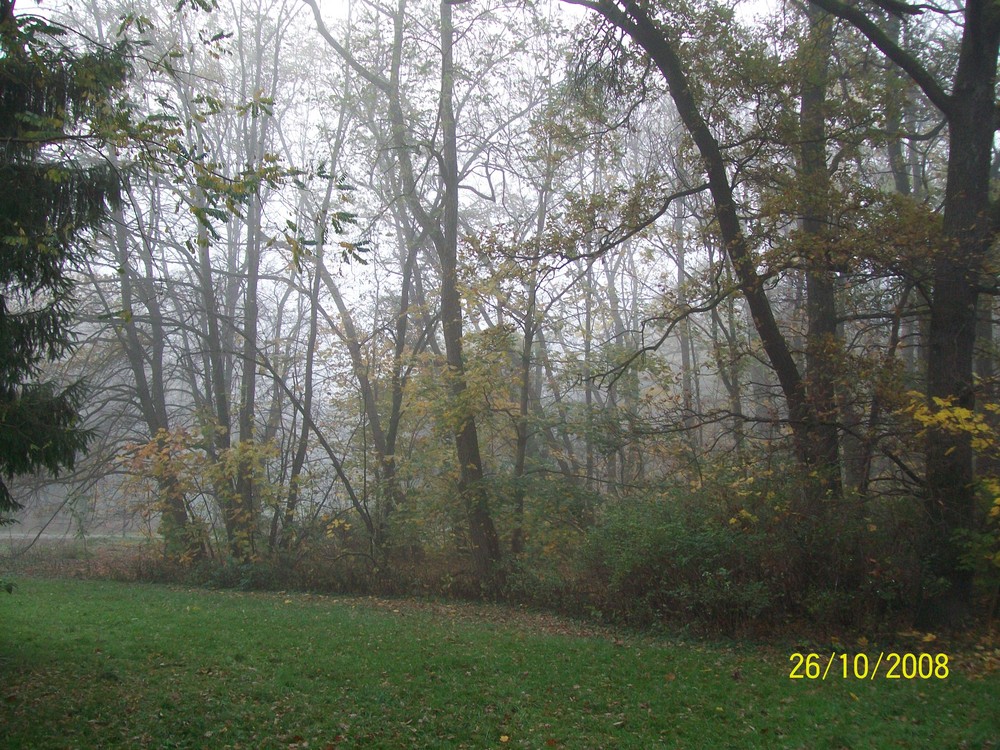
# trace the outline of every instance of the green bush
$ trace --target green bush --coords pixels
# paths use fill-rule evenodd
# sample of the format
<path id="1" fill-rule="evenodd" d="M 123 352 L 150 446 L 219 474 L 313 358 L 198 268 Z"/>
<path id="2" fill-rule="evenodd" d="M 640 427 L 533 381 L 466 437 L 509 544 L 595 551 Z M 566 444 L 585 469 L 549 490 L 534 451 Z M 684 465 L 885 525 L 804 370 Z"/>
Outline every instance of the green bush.
<path id="1" fill-rule="evenodd" d="M 591 582 L 595 607 L 612 619 L 638 625 L 662 621 L 696 625 L 704 629 L 730 631 L 806 622 L 822 629 L 885 629 L 904 618 L 916 595 L 918 569 L 913 543 L 914 501 L 852 498 L 821 503 L 817 514 L 810 516 L 788 510 L 801 487 L 791 476 L 748 491 L 744 485 L 739 492 L 726 491 L 732 484 L 694 490 L 686 487 L 656 495 L 625 498 L 606 508 L 598 523 L 588 534 L 577 575 Z"/>
<path id="2" fill-rule="evenodd" d="M 642 499 L 624 501 L 608 509 L 602 523 L 588 536 L 583 558 L 585 570 L 604 584 L 595 606 L 614 619 L 645 625 L 655 620 L 681 620 L 728 628 L 744 626 L 771 608 L 779 592 L 763 577 L 765 540 L 753 532 L 680 513 L 676 505 Z"/>

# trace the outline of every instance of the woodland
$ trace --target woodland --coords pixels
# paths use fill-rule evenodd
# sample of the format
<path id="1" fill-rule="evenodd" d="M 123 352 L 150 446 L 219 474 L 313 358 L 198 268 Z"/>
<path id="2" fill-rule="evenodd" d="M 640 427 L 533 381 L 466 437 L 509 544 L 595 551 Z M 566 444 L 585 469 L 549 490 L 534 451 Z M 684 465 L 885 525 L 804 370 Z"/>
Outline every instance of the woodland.
<path id="1" fill-rule="evenodd" d="M 440 595 L 522 602 L 629 624 L 677 623 L 723 632 L 806 624 L 826 628 L 951 628 L 992 621 L 1000 599 L 1000 414 L 995 326 L 1000 12 L 994 0 L 792 0 L 771 3 L 707 0 L 75 0 L 37 5 L 0 0 L 0 155 L 3 173 L 0 238 L 0 349 L 12 361 L 30 348 L 17 337 L 56 335 L 18 366 L 0 366 L 0 507 L 7 522 L 67 522 L 73 534 L 122 534 L 149 540 L 119 574 L 150 580 L 199 580 L 234 586 Z M 48 303 L 57 315 L 18 329 Z M 59 424 L 36 425 L 53 402 Z"/>

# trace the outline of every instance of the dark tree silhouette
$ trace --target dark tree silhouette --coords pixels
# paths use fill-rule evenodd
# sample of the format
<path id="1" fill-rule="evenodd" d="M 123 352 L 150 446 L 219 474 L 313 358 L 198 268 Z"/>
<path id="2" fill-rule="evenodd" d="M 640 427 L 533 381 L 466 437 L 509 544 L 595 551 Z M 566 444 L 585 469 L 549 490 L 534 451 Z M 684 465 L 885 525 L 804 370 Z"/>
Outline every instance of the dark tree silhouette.
<path id="1" fill-rule="evenodd" d="M 72 344 L 74 269 L 87 257 L 86 233 L 104 221 L 118 198 L 118 174 L 99 159 L 100 131 L 115 114 L 113 93 L 121 88 L 129 72 L 125 46 L 77 54 L 61 40 L 67 31 L 33 16 L 14 16 L 14 0 L 0 0 L 0 285 L 0 515 L 20 508 L 5 483 L 16 475 L 43 470 L 55 472 L 70 467 L 88 442 L 88 432 L 80 426 L 78 414 L 84 394 L 83 383 L 60 384 L 43 376 L 43 364 L 61 357 Z"/>

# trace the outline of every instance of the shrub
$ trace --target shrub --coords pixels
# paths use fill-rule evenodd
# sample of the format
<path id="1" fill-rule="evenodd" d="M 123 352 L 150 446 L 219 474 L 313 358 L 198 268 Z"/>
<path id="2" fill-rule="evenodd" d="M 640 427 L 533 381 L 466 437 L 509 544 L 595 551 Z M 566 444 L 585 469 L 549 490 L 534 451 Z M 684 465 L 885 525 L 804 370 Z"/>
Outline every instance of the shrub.
<path id="1" fill-rule="evenodd" d="M 638 625 L 667 620 L 713 630 L 734 631 L 806 621 L 821 629 L 882 629 L 904 616 L 916 595 L 919 566 L 914 555 L 915 501 L 882 499 L 865 501 L 859 498 L 824 501 L 821 511 L 811 518 L 787 511 L 791 504 L 782 499 L 802 490 L 791 476 L 780 484 L 736 492 L 717 492 L 718 488 L 681 489 L 661 494 L 622 499 L 606 509 L 597 526 L 590 531 L 581 556 L 578 575 L 592 581 L 595 606 L 613 619 Z"/>
<path id="2" fill-rule="evenodd" d="M 601 524 L 589 535 L 583 554 L 584 569 L 604 586 L 595 606 L 613 619 L 644 625 L 657 620 L 681 620 L 731 629 L 743 627 L 771 608 L 778 593 L 773 585 L 761 575 L 764 565 L 761 553 L 765 546 L 758 533 L 712 522 L 709 518 L 685 517 L 674 504 L 641 499 L 623 501 L 608 510 Z"/>

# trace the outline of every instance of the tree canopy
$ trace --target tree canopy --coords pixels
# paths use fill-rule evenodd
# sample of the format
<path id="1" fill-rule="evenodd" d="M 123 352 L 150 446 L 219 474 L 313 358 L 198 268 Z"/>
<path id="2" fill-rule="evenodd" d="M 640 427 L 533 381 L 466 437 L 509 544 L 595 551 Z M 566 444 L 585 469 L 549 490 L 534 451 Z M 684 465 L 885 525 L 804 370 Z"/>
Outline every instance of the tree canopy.
<path id="1" fill-rule="evenodd" d="M 79 54 L 61 40 L 66 31 L 40 19 L 16 17 L 13 0 L 0 2 L 0 179 L 5 194 L 0 206 L 0 477 L 5 479 L 43 469 L 53 472 L 72 466 L 78 454 L 86 448 L 89 433 L 79 424 L 78 412 L 85 393 L 82 382 L 64 384 L 44 376 L 43 365 L 64 356 L 72 344 L 75 271 L 81 269 L 90 250 L 86 235 L 106 219 L 111 207 L 119 201 L 119 176 L 96 149 L 101 137 L 90 128 L 105 117 L 115 91 L 123 86 L 129 69 L 121 48 Z M 0 514 L 20 507 L 0 478 Z"/>

